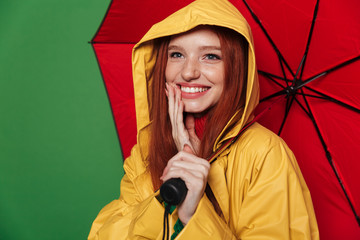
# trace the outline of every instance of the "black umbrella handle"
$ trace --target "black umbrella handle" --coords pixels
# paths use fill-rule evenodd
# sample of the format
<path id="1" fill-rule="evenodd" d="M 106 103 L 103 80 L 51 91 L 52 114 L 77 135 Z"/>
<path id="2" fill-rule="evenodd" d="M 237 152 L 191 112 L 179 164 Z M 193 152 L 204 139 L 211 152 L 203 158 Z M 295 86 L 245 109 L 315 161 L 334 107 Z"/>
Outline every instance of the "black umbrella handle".
<path id="1" fill-rule="evenodd" d="M 188 189 L 187 188 L 185 183 L 182 179 L 178 178 L 172 178 L 163 183 L 161 187 L 160 188 L 160 194 L 162 198 L 167 204 L 175 206 L 181 204 L 184 200 L 187 194 Z"/>

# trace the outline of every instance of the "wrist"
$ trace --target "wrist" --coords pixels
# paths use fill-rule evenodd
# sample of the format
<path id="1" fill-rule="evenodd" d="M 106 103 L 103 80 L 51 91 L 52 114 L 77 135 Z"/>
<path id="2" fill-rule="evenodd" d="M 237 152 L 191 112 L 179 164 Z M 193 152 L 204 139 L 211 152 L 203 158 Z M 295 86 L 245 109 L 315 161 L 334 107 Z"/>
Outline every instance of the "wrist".
<path id="1" fill-rule="evenodd" d="M 189 222 L 194 213 L 190 214 L 182 214 L 180 208 L 178 212 L 178 217 L 179 219 L 183 225 L 184 226 Z"/>
<path id="2" fill-rule="evenodd" d="M 189 221 L 191 217 L 185 218 L 186 217 L 181 218 L 179 215 L 179 219 L 183 226 L 187 226 L 186 225 Z"/>

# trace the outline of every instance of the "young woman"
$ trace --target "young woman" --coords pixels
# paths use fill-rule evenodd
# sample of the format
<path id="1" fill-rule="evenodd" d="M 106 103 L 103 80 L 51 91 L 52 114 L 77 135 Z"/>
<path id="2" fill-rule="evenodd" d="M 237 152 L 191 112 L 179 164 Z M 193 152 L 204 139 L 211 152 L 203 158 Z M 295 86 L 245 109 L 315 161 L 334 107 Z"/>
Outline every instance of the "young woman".
<path id="1" fill-rule="evenodd" d="M 192 3 L 151 28 L 133 50 L 133 68 L 138 134 L 138 140 L 131 153 L 124 163 L 125 174 L 121 183 L 121 197 L 106 206 L 99 214 L 92 226 L 88 239 L 161 239 L 163 232 L 163 220 L 164 206 L 159 199 L 159 186 L 170 178 L 180 178 L 185 182 L 188 192 L 185 199 L 170 215 L 170 226 L 175 226 L 173 238 L 182 239 L 318 239 L 318 230 L 309 192 L 293 154 L 279 137 L 256 123 L 247 128 L 236 141 L 218 155 L 211 165 L 207 159 L 219 150 L 227 140 L 233 138 L 254 118 L 253 113 L 258 103 L 259 91 L 251 32 L 244 18 L 229 2 L 221 0 L 200 0 Z"/>

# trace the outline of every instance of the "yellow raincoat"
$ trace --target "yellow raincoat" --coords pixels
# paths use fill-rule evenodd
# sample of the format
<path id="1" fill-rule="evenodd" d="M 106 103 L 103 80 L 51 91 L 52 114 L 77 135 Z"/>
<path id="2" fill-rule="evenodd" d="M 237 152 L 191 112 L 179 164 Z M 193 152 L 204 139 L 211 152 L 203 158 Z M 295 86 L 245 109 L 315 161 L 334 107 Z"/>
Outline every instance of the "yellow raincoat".
<path id="1" fill-rule="evenodd" d="M 223 218 L 217 215 L 205 193 L 201 200 L 194 215 L 178 235 L 176 239 L 253 239 L 257 240 L 268 239 L 319 239 L 318 229 L 309 191 L 293 155 L 281 138 L 259 125 L 255 123 L 228 149 L 223 152 L 211 166 L 208 178 L 208 182 L 223 212 Z M 121 182 L 121 196 L 103 208 L 93 223 L 88 240 L 109 239 L 161 239 L 163 231 L 163 219 L 164 207 L 156 198 L 158 191 L 154 193 L 150 176 L 146 166 L 149 138 L 149 130 L 148 89 L 147 82 L 155 61 L 152 43 L 152 39 L 184 32 L 203 24 L 223 26 L 235 30 L 244 36 L 249 43 L 248 62 L 248 78 L 244 113 L 241 119 L 227 135 L 218 138 L 214 147 L 215 152 L 223 142 L 237 134 L 244 124 L 253 118 L 253 111 L 258 103 L 259 89 L 256 70 L 254 50 L 251 32 L 247 22 L 234 6 L 224 0 L 198 0 L 153 26 L 133 50 L 133 71 L 138 135 L 137 142 L 131 152 L 131 156 L 124 161 L 125 174 Z M 170 217 L 170 228 L 174 225 L 177 219 L 176 209 Z"/>

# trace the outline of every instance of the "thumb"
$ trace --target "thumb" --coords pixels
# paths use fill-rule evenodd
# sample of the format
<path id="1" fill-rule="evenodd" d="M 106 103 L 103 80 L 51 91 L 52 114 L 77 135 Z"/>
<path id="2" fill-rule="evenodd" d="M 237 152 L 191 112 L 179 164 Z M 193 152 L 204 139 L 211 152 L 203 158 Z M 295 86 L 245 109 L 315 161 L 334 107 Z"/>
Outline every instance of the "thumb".
<path id="1" fill-rule="evenodd" d="M 187 113 L 185 120 L 185 125 L 186 129 L 190 132 L 194 132 L 195 134 L 195 123 L 194 116 L 191 114 Z"/>
<path id="2" fill-rule="evenodd" d="M 200 146 L 200 140 L 197 135 L 195 129 L 195 119 L 193 115 L 194 114 L 187 114 L 185 121 L 185 126 L 189 134 L 190 139 L 189 139 L 191 143 L 195 150 L 196 152 L 198 149 L 199 144 Z"/>
<path id="3" fill-rule="evenodd" d="M 189 134 L 191 142 L 192 140 L 199 141 L 197 134 L 196 136 L 195 127 L 195 123 L 194 116 L 191 114 L 187 114 L 185 121 L 185 126 Z"/>
<path id="4" fill-rule="evenodd" d="M 183 150 L 183 151 L 188 153 L 196 155 L 195 154 L 194 152 L 188 144 L 185 144 Z"/>

